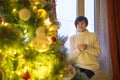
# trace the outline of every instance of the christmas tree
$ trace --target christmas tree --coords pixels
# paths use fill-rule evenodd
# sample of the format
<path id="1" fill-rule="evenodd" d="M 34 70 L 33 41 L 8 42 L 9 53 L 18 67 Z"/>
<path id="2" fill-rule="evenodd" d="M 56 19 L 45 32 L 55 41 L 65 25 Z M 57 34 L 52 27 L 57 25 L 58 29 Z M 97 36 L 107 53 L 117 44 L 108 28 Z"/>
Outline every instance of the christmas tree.
<path id="1" fill-rule="evenodd" d="M 59 36 L 57 32 L 59 28 L 59 23 L 55 18 L 53 11 L 53 8 L 56 6 L 49 0 L 0 0 L 0 80 L 63 80 L 65 76 L 66 56 L 66 49 L 64 46 L 64 44 L 67 39 L 67 37 L 61 36 Z"/>

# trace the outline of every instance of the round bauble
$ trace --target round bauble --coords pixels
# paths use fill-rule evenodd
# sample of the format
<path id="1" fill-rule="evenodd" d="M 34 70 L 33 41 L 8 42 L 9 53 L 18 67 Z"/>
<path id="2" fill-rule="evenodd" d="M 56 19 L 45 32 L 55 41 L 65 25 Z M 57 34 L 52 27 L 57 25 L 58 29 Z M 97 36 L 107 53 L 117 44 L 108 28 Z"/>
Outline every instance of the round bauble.
<path id="1" fill-rule="evenodd" d="M 56 41 L 56 37 L 51 37 L 51 41 L 54 42 Z"/>
<path id="2" fill-rule="evenodd" d="M 6 78 L 6 74 L 5 70 L 1 67 L 0 68 L 0 80 L 8 80 Z"/>
<path id="3" fill-rule="evenodd" d="M 3 20 L 3 19 L 0 15 L 0 24 Z"/>
<path id="4" fill-rule="evenodd" d="M 40 9 L 36 12 L 39 14 L 37 14 L 39 18 L 43 18 L 43 19 L 47 17 L 47 13 L 45 9 Z"/>
<path id="5" fill-rule="evenodd" d="M 36 30 L 36 35 L 39 36 L 41 34 L 45 34 L 45 28 L 43 27 L 38 27 Z"/>
<path id="6" fill-rule="evenodd" d="M 75 75 L 76 73 L 76 69 L 71 65 L 67 65 L 66 68 L 66 76 L 67 80 L 71 80 Z"/>
<path id="7" fill-rule="evenodd" d="M 29 9 L 25 8 L 24 8 L 20 10 L 19 13 L 19 17 L 21 20 L 25 20 L 26 21 L 30 19 L 31 15 L 31 13 Z"/>
<path id="8" fill-rule="evenodd" d="M 38 38 L 36 37 L 33 42 L 33 45 L 37 51 L 41 52 L 45 52 L 45 51 L 49 50 L 49 45 L 47 40 L 42 38 Z"/>
<path id="9" fill-rule="evenodd" d="M 23 75 L 23 79 L 28 80 L 30 79 L 30 75 L 29 72 L 27 72 Z"/>

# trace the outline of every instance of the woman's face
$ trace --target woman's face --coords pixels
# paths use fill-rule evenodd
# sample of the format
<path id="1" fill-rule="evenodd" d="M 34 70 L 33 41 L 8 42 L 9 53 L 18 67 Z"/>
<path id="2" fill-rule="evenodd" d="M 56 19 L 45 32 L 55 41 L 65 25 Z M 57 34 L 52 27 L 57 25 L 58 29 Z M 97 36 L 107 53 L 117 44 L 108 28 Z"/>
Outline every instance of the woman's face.
<path id="1" fill-rule="evenodd" d="M 86 29 L 86 25 L 85 21 L 80 21 L 82 22 L 78 22 L 77 27 L 78 32 L 84 32 Z"/>

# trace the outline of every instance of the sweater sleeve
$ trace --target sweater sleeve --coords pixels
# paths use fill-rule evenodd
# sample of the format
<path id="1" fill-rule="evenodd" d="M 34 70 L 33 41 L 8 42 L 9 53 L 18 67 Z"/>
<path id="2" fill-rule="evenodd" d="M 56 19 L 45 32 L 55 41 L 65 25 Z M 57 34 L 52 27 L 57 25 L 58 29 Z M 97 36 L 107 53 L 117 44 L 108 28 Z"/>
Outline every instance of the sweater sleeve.
<path id="1" fill-rule="evenodd" d="M 75 41 L 75 36 L 71 36 L 73 37 L 70 37 L 70 53 L 69 57 L 73 59 L 77 59 L 78 57 L 81 53 L 82 52 L 78 50 L 80 49 L 77 49 Z"/>
<path id="2" fill-rule="evenodd" d="M 97 35 L 93 35 L 93 43 L 92 41 L 93 46 L 88 46 L 86 50 L 84 50 L 84 53 L 87 53 L 95 56 L 99 56 L 101 52 L 100 47 L 100 45 Z"/>

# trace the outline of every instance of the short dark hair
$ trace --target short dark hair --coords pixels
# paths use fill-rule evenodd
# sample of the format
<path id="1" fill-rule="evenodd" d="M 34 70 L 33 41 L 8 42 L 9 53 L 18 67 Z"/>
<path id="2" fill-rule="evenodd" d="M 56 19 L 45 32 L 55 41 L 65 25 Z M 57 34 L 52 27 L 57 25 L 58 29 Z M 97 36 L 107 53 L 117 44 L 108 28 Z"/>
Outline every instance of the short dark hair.
<path id="1" fill-rule="evenodd" d="M 88 23 L 88 19 L 84 16 L 78 16 L 75 20 L 74 25 L 75 23 L 75 27 L 77 27 L 78 22 L 85 21 L 87 27 Z"/>

